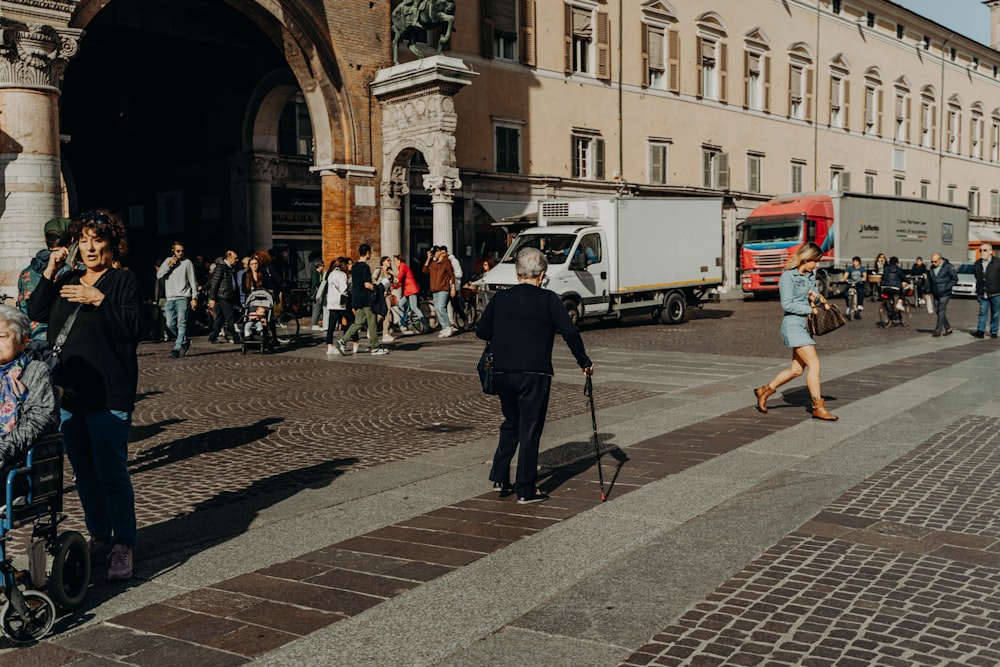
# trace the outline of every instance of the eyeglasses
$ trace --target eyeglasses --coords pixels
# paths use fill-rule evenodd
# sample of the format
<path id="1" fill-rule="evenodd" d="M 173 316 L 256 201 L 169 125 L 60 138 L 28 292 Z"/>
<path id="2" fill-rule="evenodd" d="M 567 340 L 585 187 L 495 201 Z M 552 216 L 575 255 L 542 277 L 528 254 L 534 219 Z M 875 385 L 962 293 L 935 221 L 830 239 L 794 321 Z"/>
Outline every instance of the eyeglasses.
<path id="1" fill-rule="evenodd" d="M 81 214 L 80 219 L 81 222 L 87 222 L 92 221 L 97 224 L 102 225 L 106 225 L 110 222 L 108 214 L 91 211 Z"/>

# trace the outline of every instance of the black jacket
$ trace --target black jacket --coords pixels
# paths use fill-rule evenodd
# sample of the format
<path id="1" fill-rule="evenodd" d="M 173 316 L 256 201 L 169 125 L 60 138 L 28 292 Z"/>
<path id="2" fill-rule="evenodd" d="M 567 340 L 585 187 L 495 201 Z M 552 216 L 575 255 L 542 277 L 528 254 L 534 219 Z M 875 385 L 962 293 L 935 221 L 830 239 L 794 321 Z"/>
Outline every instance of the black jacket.
<path id="1" fill-rule="evenodd" d="M 495 373 L 516 372 L 554 374 L 551 360 L 555 334 L 560 332 L 581 368 L 588 368 L 591 364 L 578 329 L 571 321 L 564 305 L 555 292 L 528 284 L 523 283 L 498 293 L 490 300 L 477 326 L 476 333 L 479 338 L 492 342 Z"/>
<path id="2" fill-rule="evenodd" d="M 106 295 L 100 306 L 82 305 L 61 353 L 60 383 L 66 392 L 62 406 L 71 411 L 82 409 L 115 410 L 131 412 L 134 408 L 138 376 L 137 349 L 141 326 L 141 298 L 138 281 L 133 273 L 127 270 L 109 270 L 94 286 Z M 48 323 L 48 341 L 54 343 L 68 317 L 77 306 L 60 296 L 59 292 L 63 284 L 79 284 L 83 271 L 78 270 L 67 273 L 53 282 L 43 277 L 28 301 L 29 316 L 34 320 Z"/>
<path id="3" fill-rule="evenodd" d="M 1000 260 L 992 256 L 984 272 L 981 260 L 974 263 L 974 272 L 976 279 L 976 293 L 979 297 L 1000 295 Z"/>
<path id="4" fill-rule="evenodd" d="M 906 277 L 901 268 L 895 264 L 888 264 L 885 268 L 881 281 L 881 287 L 893 287 L 901 289 L 904 282 L 906 282 Z"/>
<path id="5" fill-rule="evenodd" d="M 218 261 L 210 276 L 207 288 L 207 295 L 210 300 L 234 302 L 238 300 L 238 294 L 235 276 L 231 267 L 224 261 Z"/>
<path id="6" fill-rule="evenodd" d="M 936 297 L 950 297 L 952 294 L 952 289 L 958 282 L 957 272 L 952 264 L 946 260 L 942 260 L 942 264 L 936 271 L 932 268 L 928 273 L 929 288 L 932 295 Z"/>

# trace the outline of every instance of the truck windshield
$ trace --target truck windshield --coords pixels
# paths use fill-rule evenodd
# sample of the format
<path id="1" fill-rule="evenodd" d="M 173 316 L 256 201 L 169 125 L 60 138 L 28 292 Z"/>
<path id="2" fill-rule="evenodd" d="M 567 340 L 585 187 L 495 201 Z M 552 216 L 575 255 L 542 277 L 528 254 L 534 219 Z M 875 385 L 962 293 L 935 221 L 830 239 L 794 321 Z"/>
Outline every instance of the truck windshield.
<path id="1" fill-rule="evenodd" d="M 743 244 L 758 243 L 789 242 L 802 241 L 803 224 L 801 220 L 791 220 L 783 221 L 778 220 L 765 222 L 754 222 L 748 221 L 743 224 Z"/>
<path id="2" fill-rule="evenodd" d="M 524 248 L 530 247 L 542 250 L 545 254 L 549 264 L 564 264 L 577 237 L 573 234 L 561 233 L 552 234 L 522 234 L 515 239 L 502 260 L 503 263 L 514 263 L 518 252 Z"/>

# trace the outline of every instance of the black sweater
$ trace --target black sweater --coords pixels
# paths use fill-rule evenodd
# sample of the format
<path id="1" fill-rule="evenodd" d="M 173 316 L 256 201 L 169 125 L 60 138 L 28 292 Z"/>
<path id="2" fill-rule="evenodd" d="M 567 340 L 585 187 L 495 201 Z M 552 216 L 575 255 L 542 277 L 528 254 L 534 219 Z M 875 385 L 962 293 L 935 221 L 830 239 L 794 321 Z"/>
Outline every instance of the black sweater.
<path id="1" fill-rule="evenodd" d="M 58 382 L 66 392 L 62 406 L 68 410 L 101 409 L 131 412 L 134 408 L 138 376 L 137 347 L 141 326 L 140 308 L 141 298 L 137 279 L 130 270 L 110 270 L 94 285 L 106 296 L 100 306 L 82 305 L 62 350 Z M 61 277 L 55 283 L 43 277 L 28 300 L 28 314 L 31 320 L 48 323 L 48 341 L 54 344 L 67 318 L 77 306 L 58 295 L 63 284 L 79 284 L 83 271 L 76 270 Z"/>
<path id="2" fill-rule="evenodd" d="M 555 333 L 560 333 L 566 342 L 581 368 L 587 368 L 592 364 L 586 353 L 582 339 L 576 326 L 571 321 L 564 305 L 554 292 L 530 284 L 522 283 L 507 290 L 498 292 L 488 304 L 476 329 L 477 336 L 482 339 L 492 341 L 495 373 L 522 372 L 554 375 L 551 359 Z"/>

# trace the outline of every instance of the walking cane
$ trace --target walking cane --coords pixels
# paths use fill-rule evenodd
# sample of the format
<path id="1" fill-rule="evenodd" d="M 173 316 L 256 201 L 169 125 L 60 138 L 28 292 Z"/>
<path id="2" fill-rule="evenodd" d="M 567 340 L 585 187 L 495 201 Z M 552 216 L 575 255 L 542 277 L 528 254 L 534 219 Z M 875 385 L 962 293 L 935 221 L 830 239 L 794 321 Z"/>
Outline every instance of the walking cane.
<path id="1" fill-rule="evenodd" d="M 584 393 L 588 398 L 592 420 L 593 434 L 593 443 L 594 443 L 601 494 L 601 503 L 606 501 L 606 495 L 602 469 L 601 464 L 601 454 L 597 430 L 595 406 L 593 396 L 593 388 L 592 377 L 588 375 L 585 382 Z"/>

